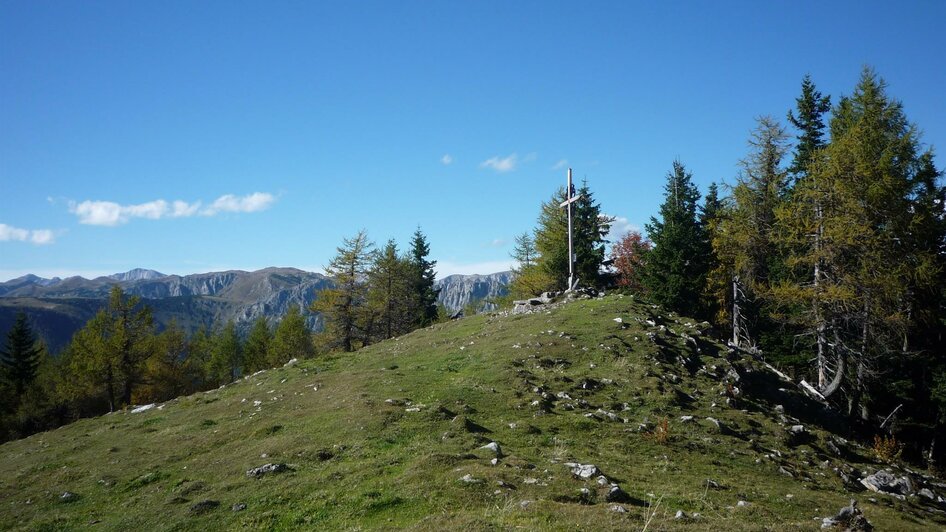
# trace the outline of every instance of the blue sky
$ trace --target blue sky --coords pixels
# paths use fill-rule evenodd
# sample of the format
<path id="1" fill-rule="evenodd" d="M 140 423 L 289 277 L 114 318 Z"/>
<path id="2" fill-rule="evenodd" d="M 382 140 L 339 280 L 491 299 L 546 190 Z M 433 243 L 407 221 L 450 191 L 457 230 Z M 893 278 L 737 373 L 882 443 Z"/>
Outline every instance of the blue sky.
<path id="1" fill-rule="evenodd" d="M 683 161 L 702 190 L 712 181 L 732 182 L 756 116 L 769 114 L 783 120 L 808 72 L 824 94 L 850 94 L 864 64 L 873 66 L 924 133 L 925 144 L 946 146 L 946 38 L 941 30 L 946 4 L 940 1 L 880 2 L 848 2 L 360 2 L 0 2 L 0 281 L 24 274 L 93 276 L 144 267 L 175 274 L 284 265 L 319 271 L 343 239 L 363 227 L 379 245 L 391 237 L 405 246 L 418 224 L 428 236 L 441 273 L 485 273 L 506 269 L 513 236 L 534 227 L 540 203 L 564 183 L 566 165 L 587 180 L 605 212 L 620 217 L 620 227 L 641 226 L 658 210 L 664 178 L 675 157 Z"/>

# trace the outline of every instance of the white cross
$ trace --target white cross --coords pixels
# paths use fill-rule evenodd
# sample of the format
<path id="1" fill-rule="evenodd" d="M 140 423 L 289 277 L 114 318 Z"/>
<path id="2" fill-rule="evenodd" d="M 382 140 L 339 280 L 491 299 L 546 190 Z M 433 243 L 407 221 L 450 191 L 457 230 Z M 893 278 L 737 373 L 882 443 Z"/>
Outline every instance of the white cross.
<path id="1" fill-rule="evenodd" d="M 567 177 L 566 200 L 559 204 L 561 208 L 567 208 L 568 239 L 569 269 L 569 277 L 566 292 L 572 290 L 576 287 L 578 280 L 574 278 L 574 263 L 576 258 L 573 249 L 572 224 L 572 204 L 581 198 L 581 195 L 575 195 L 572 180 L 572 169 L 568 167 Z"/>

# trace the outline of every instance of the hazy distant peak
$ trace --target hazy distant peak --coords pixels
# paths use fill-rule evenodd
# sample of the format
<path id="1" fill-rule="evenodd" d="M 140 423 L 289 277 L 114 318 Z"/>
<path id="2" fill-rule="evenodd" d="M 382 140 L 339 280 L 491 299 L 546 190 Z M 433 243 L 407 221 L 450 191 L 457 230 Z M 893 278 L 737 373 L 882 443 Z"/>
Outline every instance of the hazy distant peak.
<path id="1" fill-rule="evenodd" d="M 167 276 L 165 274 L 149 269 L 136 268 L 126 272 L 113 274 L 106 277 L 114 280 L 123 282 L 127 281 L 150 280 L 165 277 Z"/>

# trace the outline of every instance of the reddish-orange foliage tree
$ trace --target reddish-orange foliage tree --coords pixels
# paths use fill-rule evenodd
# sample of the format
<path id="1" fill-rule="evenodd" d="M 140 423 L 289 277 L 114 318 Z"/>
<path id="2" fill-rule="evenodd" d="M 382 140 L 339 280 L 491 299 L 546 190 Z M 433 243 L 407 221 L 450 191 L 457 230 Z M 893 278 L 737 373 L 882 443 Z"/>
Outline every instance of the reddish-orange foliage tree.
<path id="1" fill-rule="evenodd" d="M 617 271 L 617 282 L 620 287 L 633 291 L 642 291 L 643 287 L 640 278 L 640 273 L 644 263 L 645 255 L 651 248 L 651 242 L 643 237 L 638 231 L 631 231 L 626 234 L 612 246 L 611 255 L 614 267 Z"/>

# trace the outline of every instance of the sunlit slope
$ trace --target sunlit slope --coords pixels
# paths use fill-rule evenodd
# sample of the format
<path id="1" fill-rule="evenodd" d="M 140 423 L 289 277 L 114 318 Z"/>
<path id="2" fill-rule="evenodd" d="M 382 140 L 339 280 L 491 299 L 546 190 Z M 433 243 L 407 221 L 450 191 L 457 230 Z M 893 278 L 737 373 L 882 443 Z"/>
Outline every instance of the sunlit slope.
<path id="1" fill-rule="evenodd" d="M 902 501 L 869 492 L 848 493 L 834 467 L 876 470 L 863 449 L 847 445 L 842 459 L 826 449 L 831 437 L 821 408 L 757 363 L 737 358 L 703 336 L 699 325 L 620 296 L 578 301 L 524 316 L 482 315 L 428 328 L 351 354 L 307 361 L 255 375 L 218 390 L 178 399 L 139 413 L 122 411 L 0 446 L 0 525 L 25 529 L 87 528 L 136 530 L 265 528 L 286 529 L 416 528 L 425 529 L 642 529 L 649 518 L 648 530 L 812 529 L 855 497 L 874 526 L 888 530 L 940 528 L 946 522 L 914 499 Z M 246 472 L 266 464 L 285 464 L 286 471 L 251 476 Z M 599 469 L 586 479 L 578 476 L 579 464 Z M 804 424 L 806 434 L 791 436 L 789 427 Z M 670 438 L 661 438 L 661 420 L 666 420 Z M 500 453 L 482 446 L 496 441 Z"/>

